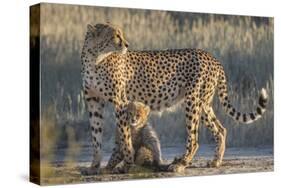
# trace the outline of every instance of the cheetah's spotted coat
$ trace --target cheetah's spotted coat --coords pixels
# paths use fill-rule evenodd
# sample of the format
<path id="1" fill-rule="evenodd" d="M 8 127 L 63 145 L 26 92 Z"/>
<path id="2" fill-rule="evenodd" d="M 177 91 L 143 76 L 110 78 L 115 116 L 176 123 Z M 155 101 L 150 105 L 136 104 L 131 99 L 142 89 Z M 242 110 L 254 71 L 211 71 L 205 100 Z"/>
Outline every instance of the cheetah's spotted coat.
<path id="1" fill-rule="evenodd" d="M 220 101 L 223 106 L 226 113 L 236 121 L 243 123 L 250 123 L 260 118 L 265 111 L 267 100 L 267 92 L 262 88 L 257 107 L 252 113 L 242 113 L 238 111 L 232 106 L 228 97 L 226 76 L 223 68 L 220 62 L 210 54 L 200 49 L 181 49 L 157 51 L 127 51 L 128 43 L 125 39 L 121 30 L 116 26 L 109 24 L 98 24 L 94 26 L 88 25 L 88 28 L 82 52 L 82 75 L 84 92 L 89 112 L 94 151 L 92 166 L 93 172 L 97 172 L 100 166 L 103 123 L 103 116 L 104 102 L 109 101 L 115 105 L 116 109 L 117 129 L 120 136 L 120 146 L 124 156 L 125 166 L 132 165 L 134 153 L 132 145 L 129 126 L 124 119 L 124 108 L 129 100 L 134 100 L 139 101 L 149 106 L 151 110 L 158 111 L 172 106 L 178 102 L 183 101 L 185 107 L 186 125 L 186 151 L 180 158 L 176 160 L 170 165 L 169 170 L 174 171 L 180 171 L 187 167 L 189 163 L 192 159 L 198 148 L 198 129 L 200 116 L 206 125 L 212 132 L 217 142 L 216 154 L 210 165 L 217 167 L 221 165 L 225 149 L 226 130 L 221 124 L 214 114 L 212 107 L 212 101 L 216 90 Z"/>

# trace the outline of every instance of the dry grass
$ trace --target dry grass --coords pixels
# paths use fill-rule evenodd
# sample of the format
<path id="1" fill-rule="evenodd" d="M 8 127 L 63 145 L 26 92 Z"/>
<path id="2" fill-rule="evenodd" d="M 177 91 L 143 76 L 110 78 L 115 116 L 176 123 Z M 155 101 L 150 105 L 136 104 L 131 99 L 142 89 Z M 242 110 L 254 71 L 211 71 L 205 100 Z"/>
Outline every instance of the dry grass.
<path id="1" fill-rule="evenodd" d="M 74 130 L 67 130 L 72 134 L 81 135 L 87 128 L 81 128 L 88 125 L 87 115 L 81 89 L 80 64 L 80 54 L 86 28 L 86 24 L 90 23 L 94 24 L 107 21 L 118 25 L 123 29 L 132 49 L 200 48 L 205 49 L 213 54 L 222 62 L 228 75 L 230 99 L 239 109 L 249 111 L 256 103 L 256 98 L 261 87 L 265 87 L 269 93 L 270 100 L 268 110 L 263 118 L 250 126 L 239 126 L 226 116 L 217 100 L 213 103 L 219 118 L 228 130 L 228 145 L 245 146 L 272 145 L 273 139 L 273 18 L 266 18 L 197 14 L 142 10 L 134 10 L 124 9 L 65 5 L 43 4 L 41 11 L 41 26 L 42 92 L 42 114 L 46 113 L 47 106 L 53 106 L 53 113 L 52 117 L 56 123 L 55 130 L 60 130 L 67 121 Z M 152 115 L 151 120 L 155 125 L 163 146 L 184 143 L 184 117 L 179 109 L 175 114 L 166 113 L 160 118 Z M 115 121 L 110 105 L 105 115 L 106 123 L 104 138 L 104 146 L 112 147 Z M 211 136 L 203 126 L 200 130 L 200 143 L 207 143 L 211 142 Z M 77 121 L 83 126 L 76 126 Z M 63 141 L 60 137 L 58 142 Z"/>

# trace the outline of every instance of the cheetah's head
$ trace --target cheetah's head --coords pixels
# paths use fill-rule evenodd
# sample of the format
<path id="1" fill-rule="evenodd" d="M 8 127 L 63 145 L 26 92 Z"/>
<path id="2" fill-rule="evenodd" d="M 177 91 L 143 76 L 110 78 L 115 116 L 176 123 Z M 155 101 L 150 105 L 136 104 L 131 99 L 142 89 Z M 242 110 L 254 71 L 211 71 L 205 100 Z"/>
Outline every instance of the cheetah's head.
<path id="1" fill-rule="evenodd" d="M 97 55 L 103 55 L 115 52 L 122 54 L 125 54 L 127 50 L 128 46 L 128 42 L 126 41 L 122 32 L 118 27 L 108 23 L 106 24 L 97 24 L 93 26 L 89 24 L 87 26 L 87 33 L 85 42 L 86 48 L 91 50 L 93 53 L 97 53 Z"/>
<path id="2" fill-rule="evenodd" d="M 150 112 L 150 108 L 144 104 L 140 102 L 130 102 L 128 106 L 128 123 L 134 128 L 140 128 L 144 126 L 148 118 L 149 112 Z"/>

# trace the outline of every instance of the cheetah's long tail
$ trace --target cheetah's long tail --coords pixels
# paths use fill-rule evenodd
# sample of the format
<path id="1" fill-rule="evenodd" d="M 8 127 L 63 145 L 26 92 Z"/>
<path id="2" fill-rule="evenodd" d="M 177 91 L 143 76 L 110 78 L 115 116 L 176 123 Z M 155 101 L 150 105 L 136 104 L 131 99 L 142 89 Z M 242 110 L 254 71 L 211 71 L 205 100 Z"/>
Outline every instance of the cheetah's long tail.
<path id="1" fill-rule="evenodd" d="M 252 123 L 262 117 L 262 115 L 266 110 L 267 105 L 268 101 L 268 95 L 265 89 L 263 88 L 261 89 L 260 94 L 258 101 L 258 105 L 254 111 L 249 113 L 242 113 L 236 110 L 231 104 L 228 98 L 227 85 L 225 73 L 222 67 L 220 69 L 220 74 L 218 84 L 218 89 L 219 99 L 225 110 L 227 114 L 231 117 L 236 121 L 246 124 Z"/>

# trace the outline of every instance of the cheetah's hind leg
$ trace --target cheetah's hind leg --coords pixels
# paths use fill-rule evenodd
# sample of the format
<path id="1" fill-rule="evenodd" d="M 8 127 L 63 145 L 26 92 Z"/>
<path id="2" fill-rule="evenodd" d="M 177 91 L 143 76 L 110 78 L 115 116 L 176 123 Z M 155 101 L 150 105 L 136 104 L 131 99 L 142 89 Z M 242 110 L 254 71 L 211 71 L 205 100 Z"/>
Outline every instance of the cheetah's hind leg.
<path id="1" fill-rule="evenodd" d="M 186 126 L 187 136 L 188 134 L 186 141 L 186 151 L 184 155 L 182 157 L 178 158 L 168 167 L 168 171 L 175 172 L 180 172 L 178 173 L 184 172 L 185 168 L 188 167 L 199 147 L 198 140 L 198 136 L 199 120 L 201 112 L 201 106 L 198 98 L 192 99 L 193 98 L 189 98 L 185 100 L 186 120 Z M 196 94 L 195 92 L 195 96 L 197 96 Z"/>
<path id="2" fill-rule="evenodd" d="M 220 122 L 216 117 L 212 108 L 212 107 L 208 107 L 210 106 L 204 108 L 204 114 L 202 117 L 202 119 L 205 125 L 212 133 L 215 139 L 217 145 L 216 148 L 214 159 L 210 162 L 208 164 L 209 167 L 217 167 L 221 166 L 223 158 L 225 151 L 225 145 L 227 132 Z"/>

